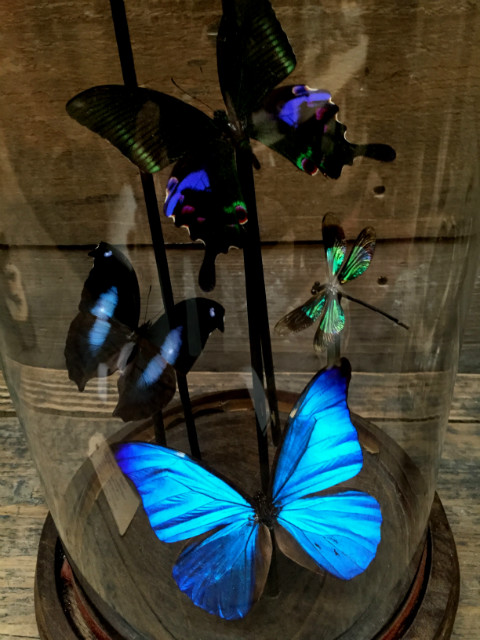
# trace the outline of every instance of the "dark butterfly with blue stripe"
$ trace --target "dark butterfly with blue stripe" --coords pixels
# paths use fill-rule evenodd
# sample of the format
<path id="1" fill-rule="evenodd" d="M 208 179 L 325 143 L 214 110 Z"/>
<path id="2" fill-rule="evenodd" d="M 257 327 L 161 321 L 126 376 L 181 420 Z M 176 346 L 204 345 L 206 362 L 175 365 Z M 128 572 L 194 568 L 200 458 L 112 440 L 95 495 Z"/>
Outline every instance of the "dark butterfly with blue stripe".
<path id="1" fill-rule="evenodd" d="M 331 488 L 356 476 L 362 470 L 363 458 L 356 430 L 351 421 L 346 399 L 350 373 L 349 361 L 342 360 L 341 366 L 319 372 L 306 387 L 289 416 L 282 444 L 276 459 L 269 492 L 251 497 L 183 453 L 153 444 L 129 443 L 120 445 L 114 450 L 119 467 L 133 482 L 140 495 L 152 529 L 160 540 L 167 543 L 187 541 L 173 568 L 173 577 L 179 588 L 199 607 L 212 614 L 228 620 L 242 619 L 262 594 L 269 569 L 273 543 L 271 534 L 284 554 L 299 564 L 317 572 L 327 571 L 339 579 L 350 580 L 365 571 L 375 557 L 381 536 L 382 514 L 377 500 L 366 493 L 347 489 L 333 494 Z"/>
<path id="2" fill-rule="evenodd" d="M 235 148 L 249 148 L 248 137 L 253 137 L 290 159 L 298 167 L 309 174 L 320 173 L 338 179 L 344 164 L 352 164 L 354 157 L 362 155 L 384 161 L 392 161 L 396 154 L 390 146 L 378 144 L 356 145 L 344 140 L 345 127 L 336 120 L 337 106 L 332 103 L 329 94 L 298 85 L 272 90 L 292 72 L 296 64 L 295 55 L 268 0 L 225 0 L 217 40 L 217 62 L 219 81 L 227 112 L 217 111 L 212 119 L 199 110 L 169 95 L 145 88 L 132 89 L 114 85 L 97 86 L 80 93 L 67 103 L 67 112 L 78 122 L 107 139 L 143 171 L 153 173 L 177 161 L 168 182 L 164 211 L 180 227 L 187 227 L 193 240 L 201 239 L 205 244 L 205 257 L 199 276 L 199 283 L 203 290 L 212 290 L 215 284 L 214 261 L 219 252 L 226 253 L 230 246 L 243 247 L 246 240 L 247 209 L 236 171 Z"/>
<path id="3" fill-rule="evenodd" d="M 134 269 L 123 253 L 108 243 L 102 242 L 89 255 L 94 258 L 94 264 L 84 285 L 79 306 L 79 312 L 70 325 L 65 346 L 65 356 L 69 376 L 82 392 L 90 378 L 108 376 L 118 369 L 121 373 L 118 381 L 119 401 L 113 413 L 126 421 L 149 417 L 168 403 L 174 395 L 176 384 L 174 368 L 184 374 L 188 372 L 202 351 L 211 332 L 217 328 L 223 331 L 224 309 L 219 303 L 203 298 L 187 299 L 175 305 L 170 320 L 165 314 L 153 323 L 147 322 L 139 328 L 140 300 L 138 281 Z"/>
<path id="4" fill-rule="evenodd" d="M 321 351 L 334 342 L 345 326 L 345 317 L 341 304 L 342 296 L 377 312 L 404 328 L 408 329 L 407 325 L 385 312 L 345 293 L 342 286 L 365 272 L 371 262 L 375 249 L 376 235 L 373 227 L 365 227 L 358 236 L 347 259 L 345 259 L 346 249 L 345 234 L 337 218 L 332 214 L 326 214 L 323 219 L 322 230 L 329 279 L 323 284 L 316 282 L 311 289 L 312 297 L 279 320 L 274 329 L 280 335 L 301 331 L 318 321 L 318 326 L 314 338 L 314 349 Z"/>

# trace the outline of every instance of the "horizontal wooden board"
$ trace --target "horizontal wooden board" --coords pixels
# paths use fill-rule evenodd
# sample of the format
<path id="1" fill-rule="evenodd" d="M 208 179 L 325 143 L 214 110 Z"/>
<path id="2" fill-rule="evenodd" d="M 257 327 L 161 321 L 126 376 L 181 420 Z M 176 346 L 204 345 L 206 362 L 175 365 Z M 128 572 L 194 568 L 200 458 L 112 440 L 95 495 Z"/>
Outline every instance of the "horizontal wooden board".
<path id="1" fill-rule="evenodd" d="M 411 328 L 407 331 L 379 314 L 347 300 L 342 300 L 346 318 L 342 339 L 342 353 L 350 359 L 354 370 L 375 372 L 453 370 L 460 347 L 458 328 L 466 319 L 468 328 L 461 370 L 478 371 L 480 348 L 477 328 L 480 311 L 479 282 L 472 298 L 475 250 L 467 241 L 458 244 L 447 240 L 442 242 L 378 242 L 371 266 L 362 276 L 344 286 L 345 292 L 398 318 Z M 93 263 L 86 249 L 33 248 L 24 247 L 0 251 L 2 263 L 17 270 L 14 282 L 3 273 L 4 285 L 10 298 L 0 309 L 6 342 L 4 352 L 18 361 L 49 368 L 65 368 L 64 347 L 69 326 L 77 311 L 83 284 Z M 273 327 L 286 313 L 307 300 L 314 281 L 326 281 L 324 250 L 320 244 L 270 245 L 264 247 L 263 257 L 274 363 L 278 371 L 315 371 L 324 366 L 326 356 L 313 350 L 314 327 L 290 336 L 278 336 Z M 197 370 L 234 371 L 250 366 L 243 261 L 242 251 L 233 250 L 217 258 L 217 287 L 208 296 L 225 306 L 225 333 L 213 332 L 196 366 Z M 141 320 L 157 318 L 163 311 L 153 253 L 150 246 L 134 246 L 127 252 L 139 278 L 142 303 Z M 204 251 L 171 248 L 168 254 L 173 291 L 176 301 L 204 294 L 198 287 L 197 277 Z M 14 304 L 20 290 L 25 299 L 24 307 Z M 472 261 L 468 266 L 463 263 L 465 253 L 470 254 Z M 25 315 L 19 315 L 19 309 L 25 308 Z"/>
<path id="2" fill-rule="evenodd" d="M 330 1 L 321 3 L 310 1 L 294 7 L 281 0 L 273 4 L 297 55 L 297 68 L 287 82 L 304 83 L 331 91 L 340 108 L 339 119 L 347 124 L 349 140 L 390 143 L 397 151 L 397 161 L 388 165 L 365 159 L 357 160 L 338 181 L 307 177 L 273 152 L 255 143 L 254 150 L 263 168 L 257 175 L 258 203 L 263 240 L 319 239 L 319 223 L 325 211 L 334 210 L 343 217 L 349 236 L 366 223 L 375 225 L 381 238 L 462 236 L 475 226 L 479 185 L 474 161 L 478 156 L 478 108 L 480 80 L 475 66 L 479 56 L 478 11 L 474 4 L 466 1 L 454 5 L 446 0 L 438 0 L 426 6 L 409 3 L 366 1 L 360 7 Z M 137 172 L 115 149 L 70 119 L 64 110 L 67 99 L 91 85 L 122 82 L 108 5 L 90 2 L 42 4 L 28 0 L 20 5 L 5 4 L 0 10 L 0 19 L 5 28 L 1 118 L 5 125 L 0 132 L 2 231 L 6 243 L 86 244 L 107 236 L 117 243 L 150 241 Z M 215 39 L 221 5 L 213 0 L 176 2 L 144 0 L 127 5 L 139 83 L 177 96 L 207 111 L 197 98 L 207 103 L 211 111 L 222 106 L 215 63 Z M 185 242 L 185 234 L 167 223 L 164 231 L 169 242 Z M 159 178 L 159 201 L 163 196 L 166 174 Z M 172 76 L 181 89 L 172 86 Z"/>

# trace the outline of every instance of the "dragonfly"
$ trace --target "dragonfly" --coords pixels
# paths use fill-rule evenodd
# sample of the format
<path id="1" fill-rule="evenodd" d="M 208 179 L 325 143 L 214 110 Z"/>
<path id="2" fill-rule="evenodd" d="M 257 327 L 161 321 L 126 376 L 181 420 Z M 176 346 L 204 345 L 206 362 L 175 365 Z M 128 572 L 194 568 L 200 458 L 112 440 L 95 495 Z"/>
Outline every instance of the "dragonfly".
<path id="1" fill-rule="evenodd" d="M 313 340 L 315 351 L 322 351 L 335 342 L 345 325 L 345 315 L 341 305 L 342 297 L 366 307 L 384 316 L 405 329 L 410 327 L 393 316 L 371 305 L 344 292 L 343 285 L 363 274 L 369 266 L 374 254 L 376 239 L 374 227 L 365 227 L 359 234 L 346 260 L 346 241 L 344 231 L 337 217 L 330 213 L 323 217 L 322 233 L 328 272 L 328 279 L 325 283 L 315 282 L 311 290 L 312 296 L 304 303 L 288 313 L 277 322 L 274 330 L 280 335 L 285 335 L 306 329 L 318 321 L 318 326 Z"/>

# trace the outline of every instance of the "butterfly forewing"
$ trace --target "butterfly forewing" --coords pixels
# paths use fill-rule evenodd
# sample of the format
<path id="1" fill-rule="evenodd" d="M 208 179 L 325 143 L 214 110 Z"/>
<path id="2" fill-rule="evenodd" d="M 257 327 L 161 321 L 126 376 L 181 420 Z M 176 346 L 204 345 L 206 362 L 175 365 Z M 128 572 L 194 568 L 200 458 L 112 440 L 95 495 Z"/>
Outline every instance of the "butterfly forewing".
<path id="1" fill-rule="evenodd" d="M 160 170 L 178 159 L 196 142 L 220 135 L 217 128 L 210 118 L 197 109 L 171 96 L 149 89 L 142 88 L 130 89 L 120 85 L 104 85 L 91 88 L 77 95 L 67 103 L 67 111 L 70 116 L 86 127 L 105 138 L 143 171 L 153 173 Z"/>
<path id="2" fill-rule="evenodd" d="M 362 230 L 357 238 L 348 258 L 338 274 L 338 279 L 341 284 L 354 279 L 361 275 L 368 267 L 374 254 L 376 238 L 375 230 L 371 227 L 367 227 Z"/>
<path id="3" fill-rule="evenodd" d="M 217 62 L 220 85 L 226 106 L 232 104 L 236 116 L 244 121 L 250 116 L 251 112 L 258 108 L 265 96 L 292 72 L 296 63 L 295 56 L 286 36 L 268 0 L 223 0 L 223 13 L 217 39 Z"/>
<path id="4" fill-rule="evenodd" d="M 286 428 L 286 433 L 275 468 L 272 497 L 275 506 L 279 508 L 291 500 L 317 492 L 354 477 L 361 470 L 363 460 L 356 430 L 351 421 L 346 399 L 350 370 L 349 363 L 343 359 L 341 368 L 337 367 L 318 373 L 300 397 L 289 418 Z"/>

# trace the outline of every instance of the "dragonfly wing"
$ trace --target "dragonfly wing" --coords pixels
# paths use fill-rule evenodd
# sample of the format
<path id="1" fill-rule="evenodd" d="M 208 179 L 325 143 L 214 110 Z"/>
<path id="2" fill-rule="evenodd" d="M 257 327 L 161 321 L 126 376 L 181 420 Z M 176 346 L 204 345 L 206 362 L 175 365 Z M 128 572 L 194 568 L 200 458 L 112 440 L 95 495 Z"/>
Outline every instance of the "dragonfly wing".
<path id="1" fill-rule="evenodd" d="M 314 347 L 316 351 L 322 351 L 327 347 L 334 342 L 336 338 L 343 329 L 345 324 L 345 319 L 343 310 L 340 303 L 338 294 L 330 294 L 327 298 L 327 302 L 324 307 L 322 316 L 321 316 L 317 330 L 314 337 Z"/>
<path id="2" fill-rule="evenodd" d="M 305 329 L 311 326 L 318 318 L 322 313 L 326 302 L 325 287 L 323 286 L 318 293 L 311 297 L 302 305 L 293 310 L 280 319 L 275 326 L 275 331 L 280 335 L 285 335 L 293 332 L 297 332 Z"/>
<path id="3" fill-rule="evenodd" d="M 327 263 L 328 271 L 331 276 L 336 276 L 338 273 L 344 260 L 346 251 L 346 242 L 344 232 L 339 220 L 334 214 L 329 213 L 324 216 L 322 223 L 322 234 Z"/>
<path id="4" fill-rule="evenodd" d="M 338 279 L 341 284 L 354 279 L 363 274 L 368 267 L 372 259 L 375 250 L 376 236 L 375 230 L 371 227 L 367 227 L 362 230 L 357 238 L 348 258 L 341 269 L 338 275 Z"/>

